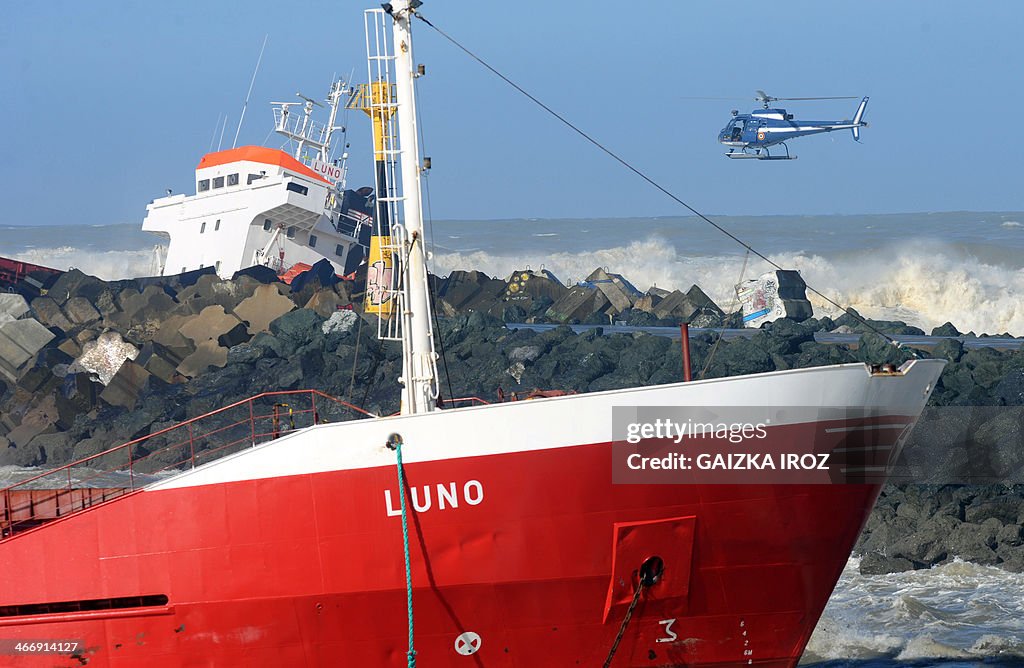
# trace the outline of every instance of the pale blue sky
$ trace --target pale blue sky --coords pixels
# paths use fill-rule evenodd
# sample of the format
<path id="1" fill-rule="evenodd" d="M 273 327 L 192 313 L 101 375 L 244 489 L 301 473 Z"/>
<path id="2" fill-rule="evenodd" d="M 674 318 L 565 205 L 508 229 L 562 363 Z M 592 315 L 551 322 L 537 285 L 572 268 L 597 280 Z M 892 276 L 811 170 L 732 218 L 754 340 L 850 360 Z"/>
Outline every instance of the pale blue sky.
<path id="1" fill-rule="evenodd" d="M 1024 209 L 1017 115 L 1024 109 L 1020 31 L 1024 24 L 1024 4 L 1016 0 L 964 3 L 931 0 L 866 0 L 855 3 L 785 2 L 509 3 L 427 0 L 421 12 L 515 80 L 705 213 L 785 214 Z M 224 142 L 229 146 L 263 36 L 270 36 L 239 143 L 263 143 L 272 125 L 269 100 L 292 99 L 296 91 L 323 98 L 332 74 L 355 70 L 358 82 L 366 79 L 362 8 L 358 2 L 86 3 L 65 1 L 4 3 L 0 34 L 0 116 L 3 120 L 0 224 L 142 222 L 146 203 L 170 189 L 191 192 L 195 165 L 208 148 L 219 113 L 230 115 Z M 425 152 L 433 158 L 430 192 L 434 218 L 593 217 L 680 215 L 679 207 L 599 153 L 449 45 L 423 24 L 416 24 L 416 58 L 429 69 L 420 86 Z M 758 87 L 778 96 L 871 95 L 863 145 L 854 144 L 846 132 L 800 140 L 790 146 L 800 160 L 784 163 L 727 161 L 715 137 L 734 107 L 749 112 Z M 369 124 L 355 114 L 349 119 L 353 186 L 370 183 Z M 788 103 L 798 118 L 849 118 L 856 101 Z M 736 102 L 687 100 L 689 96 L 736 97 Z"/>

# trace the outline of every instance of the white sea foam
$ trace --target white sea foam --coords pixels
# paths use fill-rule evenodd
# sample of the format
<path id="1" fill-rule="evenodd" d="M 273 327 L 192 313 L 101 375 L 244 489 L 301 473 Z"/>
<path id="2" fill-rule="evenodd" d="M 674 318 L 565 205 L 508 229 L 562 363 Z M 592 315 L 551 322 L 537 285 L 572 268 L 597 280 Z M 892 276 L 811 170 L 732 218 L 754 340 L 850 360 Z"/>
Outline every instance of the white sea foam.
<path id="1" fill-rule="evenodd" d="M 833 258 L 804 253 L 777 253 L 771 258 L 786 268 L 799 269 L 807 282 L 840 304 L 851 306 L 868 317 L 903 320 L 927 330 L 948 321 L 965 331 L 1024 334 L 1024 306 L 1017 297 L 1024 293 L 1024 270 L 989 264 L 958 252 L 953 246 L 938 242 L 919 241 L 882 252 L 856 252 Z M 732 287 L 740 276 L 745 261 L 741 255 L 711 256 L 685 256 L 662 239 L 652 237 L 623 246 L 579 253 L 546 253 L 542 250 L 514 255 L 496 255 L 484 251 L 435 254 L 435 271 L 446 273 L 456 269 L 478 269 L 500 277 L 526 267 L 549 269 L 563 281 L 572 283 L 583 279 L 598 266 L 622 274 L 642 290 L 652 285 L 685 290 L 695 283 L 724 308 L 734 303 Z M 808 295 L 818 315 L 839 315 L 838 310 L 813 293 Z M 764 261 L 754 258 L 748 260 L 744 276 L 749 278 L 771 268 Z"/>
<path id="2" fill-rule="evenodd" d="M 105 251 L 85 250 L 68 246 L 44 248 L 29 248 L 17 254 L 17 259 L 27 262 L 62 270 L 76 268 L 87 274 L 106 280 L 113 280 L 154 275 L 153 254 L 153 249 L 137 250 Z"/>
<path id="3" fill-rule="evenodd" d="M 866 659 L 885 657 L 906 661 L 921 659 L 978 659 L 984 657 L 1022 656 L 1024 649 L 1024 574 L 1014 574 L 992 567 L 957 561 L 930 569 L 885 575 L 865 576 L 858 574 L 859 558 L 851 558 L 808 645 L 804 662 L 838 659 Z"/>
<path id="4" fill-rule="evenodd" d="M 957 226 L 936 230 L 950 238 L 963 229 L 972 234 L 967 241 L 906 240 L 884 246 L 884 250 L 864 250 L 852 238 L 846 247 L 832 233 L 791 235 L 781 247 L 793 249 L 769 254 L 781 266 L 800 270 L 808 283 L 841 304 L 849 305 L 868 317 L 902 320 L 926 330 L 949 321 L 964 331 L 1024 334 L 1024 305 L 1017 297 L 1024 292 L 1024 255 L 1014 253 L 1016 232 L 1003 233 L 1003 238 L 987 239 L 974 227 Z M 525 267 L 550 269 L 566 283 L 582 280 L 599 266 L 624 275 L 642 291 L 651 286 L 685 290 L 695 283 L 725 309 L 734 304 L 733 288 L 745 264 L 742 253 L 719 253 L 720 244 L 680 237 L 667 240 L 656 234 L 621 245 L 612 245 L 582 252 L 552 249 L 569 247 L 557 241 L 574 236 L 560 233 L 523 246 L 519 235 L 516 248 L 500 254 L 473 248 L 435 252 L 432 270 L 443 275 L 455 269 L 478 269 L 500 277 Z M 105 252 L 72 246 L 77 240 L 68 237 L 66 246 L 34 243 L 39 240 L 26 238 L 17 250 L 0 251 L 26 261 L 62 269 L 73 267 L 108 280 L 154 274 L 152 246 Z M 507 236 L 511 223 L 493 228 L 483 227 L 480 248 L 502 248 L 501 235 Z M 809 296 L 818 315 L 839 315 L 839 310 L 811 292 Z M 748 278 L 771 268 L 766 262 L 751 256 L 743 275 Z M 1003 229 L 1021 224 L 1012 219 L 1001 224 Z M 462 234 L 455 228 L 448 238 L 457 241 Z"/>

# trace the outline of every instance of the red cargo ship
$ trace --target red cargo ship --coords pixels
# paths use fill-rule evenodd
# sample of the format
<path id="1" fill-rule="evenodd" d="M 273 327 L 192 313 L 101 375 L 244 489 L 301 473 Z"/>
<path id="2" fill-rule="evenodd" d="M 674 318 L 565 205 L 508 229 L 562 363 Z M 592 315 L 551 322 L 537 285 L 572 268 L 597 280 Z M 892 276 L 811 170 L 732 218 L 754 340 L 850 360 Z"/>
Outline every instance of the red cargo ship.
<path id="1" fill-rule="evenodd" d="M 382 189 L 391 235 L 378 239 L 377 263 L 368 280 L 383 338 L 404 341 L 402 415 L 321 425 L 312 406 L 309 427 L 283 432 L 280 413 L 261 417 L 255 400 L 241 405 L 244 449 L 205 464 L 196 458 L 193 423 L 183 425 L 189 437 L 172 445 L 185 453 L 181 473 L 96 503 L 48 501 L 24 490 L 64 476 L 72 489 L 75 464 L 3 492 L 5 514 L 0 554 L 0 635 L 11 666 L 396 666 L 405 663 L 414 636 L 418 666 L 795 666 L 879 492 L 879 484 L 929 397 L 944 363 L 926 359 L 883 370 L 852 364 L 439 411 L 420 212 L 409 5 L 403 0 L 367 13 L 372 81 L 384 84 L 368 90 L 383 134 L 377 158 L 400 163 L 380 172 L 402 179 Z M 750 408 L 766 424 L 760 450 L 781 453 L 871 453 L 861 471 L 880 471 L 871 484 L 832 484 L 809 475 L 804 484 L 707 484 L 693 471 L 680 474 L 682 484 L 616 484 L 616 466 L 628 446 L 613 429 L 612 412 L 635 407 Z M 126 444 L 81 465 L 109 462 L 135 482 L 137 444 Z M 821 417 L 832 407 L 850 407 L 850 417 Z M 398 99 L 372 94 L 395 89 Z"/>

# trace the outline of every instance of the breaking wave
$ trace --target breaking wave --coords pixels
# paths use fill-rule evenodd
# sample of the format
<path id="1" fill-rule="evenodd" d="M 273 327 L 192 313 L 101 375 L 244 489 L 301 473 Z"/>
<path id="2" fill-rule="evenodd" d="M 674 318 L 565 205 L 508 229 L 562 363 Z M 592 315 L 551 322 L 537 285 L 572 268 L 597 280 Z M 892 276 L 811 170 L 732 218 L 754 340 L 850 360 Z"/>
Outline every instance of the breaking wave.
<path id="1" fill-rule="evenodd" d="M 859 575 L 859 558 L 851 558 L 810 640 L 802 664 L 841 659 L 893 659 L 900 662 L 927 659 L 1024 658 L 1024 599 L 1019 595 L 1024 588 L 1024 574 L 1013 574 L 996 568 L 957 561 L 930 569 L 877 576 Z"/>
<path id="2" fill-rule="evenodd" d="M 156 275 L 160 272 L 155 270 L 153 249 L 102 251 L 88 250 L 67 246 L 44 248 L 28 248 L 16 254 L 18 260 L 62 270 L 76 269 L 105 280 L 115 280 Z"/>
<path id="3" fill-rule="evenodd" d="M 848 245 L 831 240 L 827 250 L 813 233 L 803 241 L 791 236 L 781 248 L 793 250 L 770 253 L 770 257 L 784 267 L 798 269 L 809 284 L 834 300 L 872 318 L 901 320 L 927 331 L 949 320 L 962 331 L 1024 335 L 1024 304 L 1017 296 L 1024 293 L 1024 250 L 1018 252 L 1017 232 L 976 242 L 917 239 L 866 249 L 851 239 Z M 477 269 L 502 278 L 522 268 L 547 268 L 567 284 L 585 279 L 597 266 L 623 275 L 642 291 L 652 286 L 685 290 L 696 283 L 725 310 L 736 304 L 732 288 L 742 274 L 748 278 L 768 270 L 770 265 L 752 255 L 745 264 L 742 253 L 718 251 L 718 244 L 690 246 L 684 237 L 670 240 L 656 233 L 620 246 L 609 240 L 607 246 L 584 251 L 568 250 L 569 243 L 553 249 L 552 239 L 569 238 L 569 233 L 535 240 L 500 254 L 467 247 L 457 251 L 436 248 L 431 270 L 442 275 L 457 269 Z M 0 254 L 59 269 L 75 268 L 107 280 L 155 275 L 154 252 L 148 235 L 130 239 L 125 226 L 110 226 L 104 236 L 124 237 L 124 245 L 115 250 L 101 251 L 101 239 L 85 247 L 81 239 L 68 237 L 64 245 L 54 245 L 52 233 L 28 239 L 16 249 L 0 248 Z M 494 239 L 481 238 L 481 247 L 496 248 L 508 247 L 500 238 L 511 226 L 483 228 Z M 812 293 L 808 294 L 817 315 L 838 316 L 839 310 Z M 1022 225 L 1013 219 L 999 224 L 1001 229 Z M 458 240 L 459 233 L 447 237 Z"/>
<path id="4" fill-rule="evenodd" d="M 872 318 L 901 320 L 927 330 L 949 321 L 963 331 L 1024 334 L 1024 305 L 1017 296 L 1024 293 L 1024 269 L 983 261 L 942 242 L 915 241 L 912 245 L 889 250 L 861 251 L 830 257 L 812 253 L 797 252 L 772 254 L 772 259 L 787 268 L 799 269 L 808 283 L 834 300 Z M 501 278 L 520 268 L 546 268 L 569 284 L 583 279 L 599 266 L 623 275 L 642 291 L 651 286 L 685 290 L 696 283 L 724 309 L 735 303 L 732 288 L 745 268 L 743 255 L 696 256 L 684 254 L 662 239 L 650 238 L 618 247 L 575 253 L 552 253 L 541 250 L 513 255 L 497 255 L 482 251 L 435 253 L 433 270 L 444 275 L 455 269 L 478 269 Z M 764 261 L 751 256 L 742 276 L 753 277 L 771 268 Z M 808 293 L 817 314 L 835 316 L 840 312 L 821 298 Z"/>

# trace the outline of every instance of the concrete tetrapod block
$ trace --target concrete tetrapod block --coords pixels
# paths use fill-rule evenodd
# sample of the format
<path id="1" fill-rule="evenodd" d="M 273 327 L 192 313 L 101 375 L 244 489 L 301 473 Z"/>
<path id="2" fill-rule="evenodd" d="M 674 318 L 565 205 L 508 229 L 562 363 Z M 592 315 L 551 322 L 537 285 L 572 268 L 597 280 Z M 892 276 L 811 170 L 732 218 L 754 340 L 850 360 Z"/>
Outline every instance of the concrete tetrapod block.
<path id="1" fill-rule="evenodd" d="M 553 274 L 546 270 L 516 270 L 505 281 L 506 285 L 501 298 L 502 302 L 519 306 L 528 311 L 533 307 L 535 300 L 542 297 L 549 299 L 552 304 L 558 301 L 568 292 L 568 288 L 561 284 Z"/>
<path id="2" fill-rule="evenodd" d="M 303 307 L 312 310 L 322 317 L 329 318 L 337 311 L 339 306 L 346 306 L 351 303 L 349 299 L 339 296 L 333 289 L 320 289 L 314 293 Z"/>
<path id="3" fill-rule="evenodd" d="M 97 309 L 86 299 L 82 297 L 73 297 L 64 304 L 63 310 L 68 319 L 76 325 L 80 326 L 88 324 L 100 319 L 101 315 Z"/>
<path id="4" fill-rule="evenodd" d="M 169 349 L 176 354 L 180 355 L 179 362 L 194 350 L 194 346 L 189 338 L 185 337 L 181 332 L 181 327 L 196 316 L 172 315 L 164 320 L 153 336 L 152 341 Z"/>
<path id="5" fill-rule="evenodd" d="M 167 383 L 179 382 L 181 378 L 177 375 L 176 368 L 184 358 L 180 358 L 160 344 L 149 342 L 143 346 L 135 361 L 142 366 L 152 375 Z"/>
<path id="6" fill-rule="evenodd" d="M 197 314 L 209 306 L 214 305 L 221 305 L 226 312 L 230 312 L 244 299 L 251 296 L 256 286 L 254 282 L 246 281 L 237 282 L 221 280 L 216 274 L 201 276 L 195 284 L 182 289 L 176 296 L 177 300 L 191 312 Z"/>
<path id="7" fill-rule="evenodd" d="M 96 340 L 87 342 L 83 346 L 83 353 L 68 367 L 68 373 L 78 373 L 84 371 L 95 375 L 102 384 L 107 385 L 111 380 L 126 360 L 133 360 L 139 355 L 139 350 L 131 344 L 124 341 L 119 333 L 114 331 L 108 331 L 99 335 Z"/>
<path id="8" fill-rule="evenodd" d="M 65 315 L 56 301 L 48 296 L 42 296 L 32 300 L 31 309 L 36 319 L 44 325 L 48 327 L 56 327 L 65 332 L 72 330 L 73 326 L 71 322 Z"/>
<path id="9" fill-rule="evenodd" d="M 603 293 L 617 313 L 631 308 L 638 296 L 634 288 L 619 275 L 610 274 L 599 268 L 589 275 L 586 281 Z"/>
<path id="10" fill-rule="evenodd" d="M 712 314 L 720 317 L 724 314 L 719 308 L 703 291 L 699 286 L 694 285 L 685 293 L 678 290 L 672 292 L 654 307 L 653 312 L 655 316 L 661 319 L 676 319 L 689 322 L 699 314 Z"/>
<path id="11" fill-rule="evenodd" d="M 89 412 L 95 405 L 96 391 L 98 387 L 89 377 L 88 373 L 70 374 L 65 377 L 62 390 L 56 396 L 56 404 L 59 416 L 57 424 L 61 429 L 66 430 L 72 427 L 77 416 Z"/>
<path id="12" fill-rule="evenodd" d="M 115 298 L 116 291 L 112 289 L 107 289 L 100 293 L 100 294 L 92 304 L 103 318 L 109 318 L 119 313 L 120 311 Z"/>
<path id="13" fill-rule="evenodd" d="M 133 300 L 138 299 L 141 293 L 140 290 L 133 287 L 125 288 L 118 292 L 115 298 L 115 304 L 120 311 L 128 312 L 129 307 L 133 304 Z"/>
<path id="14" fill-rule="evenodd" d="M 126 360 L 121 366 L 99 396 L 100 399 L 112 405 L 122 406 L 129 409 L 133 409 L 137 403 L 138 397 L 145 389 L 152 375 L 141 366 L 130 360 Z"/>
<path id="15" fill-rule="evenodd" d="M 119 296 L 123 315 L 114 316 L 122 326 L 152 319 L 162 320 L 181 306 L 158 285 L 149 285 L 140 294 L 131 289 L 124 290 Z"/>
<path id="16" fill-rule="evenodd" d="M 295 305 L 289 297 L 282 295 L 278 288 L 278 284 L 260 285 L 251 296 L 240 303 L 233 313 L 247 323 L 249 334 L 254 335 L 260 332 L 268 331 L 270 322 L 294 309 Z"/>
<path id="17" fill-rule="evenodd" d="M 97 282 L 100 280 L 75 269 L 71 269 L 60 276 L 50 287 L 48 293 L 59 305 L 63 305 L 70 298 L 77 295 L 80 288 L 85 285 Z"/>
<path id="18" fill-rule="evenodd" d="M 212 305 L 206 307 L 198 314 L 186 320 L 179 330 L 183 336 L 193 341 L 197 346 L 207 340 L 215 340 L 229 332 L 241 322 L 237 316 L 226 313 L 223 307 L 219 305 Z"/>
<path id="19" fill-rule="evenodd" d="M 81 347 L 77 342 L 72 339 L 66 339 L 58 345 L 58 349 L 73 358 L 77 357 L 82 353 Z"/>
<path id="20" fill-rule="evenodd" d="M 550 307 L 546 312 L 547 316 L 560 322 L 565 323 L 575 320 L 583 321 L 591 315 L 609 306 L 607 298 L 598 290 L 582 286 L 574 286 L 564 297 Z"/>
<path id="21" fill-rule="evenodd" d="M 648 292 L 636 301 L 633 306 L 634 309 L 645 312 L 652 313 L 657 305 L 662 301 L 662 297 Z"/>
<path id="22" fill-rule="evenodd" d="M 653 312 L 656 317 L 663 319 L 673 317 L 688 320 L 698 308 L 698 305 L 692 303 L 684 292 L 676 290 L 667 296 L 654 308 Z"/>
<path id="23" fill-rule="evenodd" d="M 54 334 L 36 320 L 32 319 L 5 321 L 0 324 L 0 373 L 12 381 L 16 381 L 23 366 L 42 348 L 55 338 Z"/>
<path id="24" fill-rule="evenodd" d="M 13 319 L 18 319 L 25 315 L 30 310 L 27 302 L 22 295 L 11 293 L 0 293 L 0 315 L 5 314 L 9 315 Z"/>
<path id="25" fill-rule="evenodd" d="M 506 282 L 500 279 L 493 279 L 489 278 L 480 285 L 480 289 L 471 297 L 463 301 L 462 306 L 459 308 L 463 311 L 487 311 L 493 307 L 499 301 L 501 296 L 506 290 Z"/>
<path id="26" fill-rule="evenodd" d="M 480 292 L 483 286 L 491 280 L 489 276 L 478 271 L 471 271 L 455 270 L 442 282 L 437 296 L 442 297 L 456 309 L 462 311 Z"/>
<path id="27" fill-rule="evenodd" d="M 227 362 L 228 349 L 220 346 L 216 340 L 210 339 L 198 344 L 195 352 L 180 363 L 176 370 L 182 376 L 193 378 L 206 372 L 212 367 L 221 368 L 225 366 Z"/>
<path id="28" fill-rule="evenodd" d="M 26 445 L 37 435 L 51 428 L 59 418 L 59 414 L 56 403 L 56 399 L 51 395 L 39 402 L 24 415 L 19 425 L 9 432 L 6 437 L 10 443 L 17 446 Z"/>

